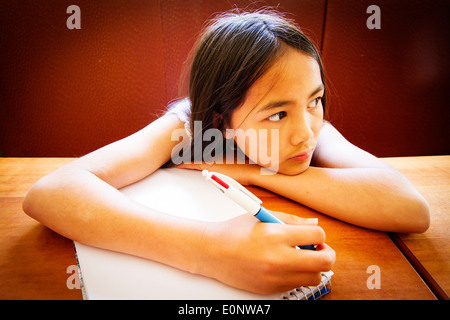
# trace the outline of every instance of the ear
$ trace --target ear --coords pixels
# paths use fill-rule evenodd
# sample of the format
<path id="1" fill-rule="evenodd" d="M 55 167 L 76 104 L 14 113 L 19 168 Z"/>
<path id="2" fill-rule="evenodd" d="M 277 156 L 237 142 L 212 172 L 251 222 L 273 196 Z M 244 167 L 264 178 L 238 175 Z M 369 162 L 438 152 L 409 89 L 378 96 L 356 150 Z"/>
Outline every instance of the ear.
<path id="1" fill-rule="evenodd" d="M 228 124 L 225 120 L 223 114 L 221 114 L 215 111 L 213 111 L 213 126 L 221 131 L 225 139 L 233 139 L 234 137 L 234 133 L 229 131 L 227 133 L 227 129 L 231 129 Z"/>
<path id="2" fill-rule="evenodd" d="M 224 136 L 225 136 L 225 125 L 223 115 L 215 111 L 213 111 L 213 127 L 221 131 Z"/>
<path id="3" fill-rule="evenodd" d="M 222 114 L 217 113 L 219 112 L 213 111 L 213 124 L 214 128 L 216 128 L 220 130 L 222 130 L 223 122 L 223 118 Z"/>

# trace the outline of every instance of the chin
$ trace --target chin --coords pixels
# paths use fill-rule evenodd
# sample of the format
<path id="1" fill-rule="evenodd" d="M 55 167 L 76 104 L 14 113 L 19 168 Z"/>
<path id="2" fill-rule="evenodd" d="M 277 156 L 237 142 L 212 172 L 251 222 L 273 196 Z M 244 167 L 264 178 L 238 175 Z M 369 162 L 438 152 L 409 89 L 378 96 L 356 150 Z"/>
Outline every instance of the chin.
<path id="1" fill-rule="evenodd" d="M 300 174 L 304 172 L 308 169 L 310 165 L 310 161 L 297 162 L 291 163 L 293 161 L 288 161 L 281 164 L 276 172 L 281 174 L 288 175 L 296 175 Z"/>
<path id="2" fill-rule="evenodd" d="M 298 175 L 304 172 L 309 168 L 311 163 L 312 157 L 309 157 L 308 159 L 301 161 L 297 161 L 289 158 L 276 164 L 272 166 L 266 164 L 264 165 L 257 161 L 256 164 L 273 172 L 291 176 Z"/>

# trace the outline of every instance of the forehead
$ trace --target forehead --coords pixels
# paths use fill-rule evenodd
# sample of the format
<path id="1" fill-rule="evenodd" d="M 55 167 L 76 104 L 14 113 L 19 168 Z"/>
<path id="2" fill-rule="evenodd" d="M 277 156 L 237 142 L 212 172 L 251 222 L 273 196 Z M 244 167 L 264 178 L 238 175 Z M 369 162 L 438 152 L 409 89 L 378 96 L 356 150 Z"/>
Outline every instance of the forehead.
<path id="1" fill-rule="evenodd" d="M 231 116 L 231 126 L 234 128 L 240 127 L 247 119 L 261 110 L 263 110 L 265 105 L 282 101 L 291 101 L 304 104 L 308 103 L 312 93 L 316 91 L 323 84 L 319 64 L 314 58 L 307 54 L 293 48 L 289 48 L 259 79 L 257 79 L 247 92 L 243 103 L 238 108 L 234 110 Z"/>
<path id="2" fill-rule="evenodd" d="M 247 92 L 243 105 L 252 104 L 255 108 L 260 101 L 270 97 L 275 99 L 277 95 L 282 99 L 287 99 L 292 95 L 299 97 L 304 96 L 306 100 L 312 91 L 322 84 L 319 64 L 314 58 L 307 54 L 295 49 L 289 48 L 282 57 L 261 76 L 250 88 Z"/>

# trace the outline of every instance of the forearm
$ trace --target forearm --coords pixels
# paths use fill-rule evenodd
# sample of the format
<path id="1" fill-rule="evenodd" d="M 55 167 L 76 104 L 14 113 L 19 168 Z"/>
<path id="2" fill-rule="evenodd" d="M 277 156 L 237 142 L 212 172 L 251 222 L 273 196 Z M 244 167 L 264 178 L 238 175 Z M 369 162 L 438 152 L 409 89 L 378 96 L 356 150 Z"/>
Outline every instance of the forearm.
<path id="1" fill-rule="evenodd" d="M 191 258 L 196 255 L 200 259 L 199 245 L 205 223 L 192 220 L 179 218 L 152 210 L 135 202 L 91 173 L 81 170 L 77 171 L 64 169 L 50 175 L 40 181 L 33 187 L 25 198 L 23 206 L 26 213 L 55 231 L 71 239 L 94 246 L 135 255 L 165 263 L 182 269 L 196 272 L 198 260 Z"/>
<path id="2" fill-rule="evenodd" d="M 325 237 L 323 230 L 319 227 L 299 221 L 300 225 L 259 223 L 252 215 L 243 215 L 221 222 L 206 222 L 180 218 L 154 211 L 135 202 L 88 171 L 72 169 L 60 170 L 40 180 L 28 193 L 23 204 L 25 212 L 57 232 L 72 239 L 94 246 L 139 256 L 160 262 L 191 272 L 214 278 L 235 287 L 260 293 L 269 293 L 283 291 L 299 285 L 317 285 L 320 280 L 320 272 L 330 270 L 335 260 L 334 251 L 324 243 Z M 309 243 L 318 244 L 317 250 L 300 255 L 294 245 Z M 248 277 L 249 272 L 255 276 Z"/>
<path id="3" fill-rule="evenodd" d="M 298 202 L 318 211 L 344 221 L 357 225 L 373 229 L 401 232 L 423 232 L 428 228 L 429 222 L 428 206 L 423 198 L 409 182 L 406 178 L 397 172 L 381 168 L 352 168 L 336 169 L 311 167 L 301 174 L 294 176 L 288 176 L 280 174 L 261 176 L 255 175 L 253 183 Z"/>

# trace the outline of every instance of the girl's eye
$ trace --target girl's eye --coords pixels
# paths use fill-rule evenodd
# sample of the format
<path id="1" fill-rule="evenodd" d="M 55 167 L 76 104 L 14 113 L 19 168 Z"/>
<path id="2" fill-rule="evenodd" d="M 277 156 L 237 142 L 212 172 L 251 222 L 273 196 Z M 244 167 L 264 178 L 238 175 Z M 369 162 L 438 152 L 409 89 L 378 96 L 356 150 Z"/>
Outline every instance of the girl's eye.
<path id="1" fill-rule="evenodd" d="M 323 97 L 319 97 L 315 99 L 311 101 L 311 102 L 308 106 L 308 107 L 313 108 L 317 107 L 319 103 L 322 98 Z"/>
<path id="2" fill-rule="evenodd" d="M 269 118 L 268 116 L 268 120 L 273 121 L 279 121 L 286 116 L 286 112 L 285 111 L 281 111 L 281 112 L 276 113 L 272 115 Z"/>

